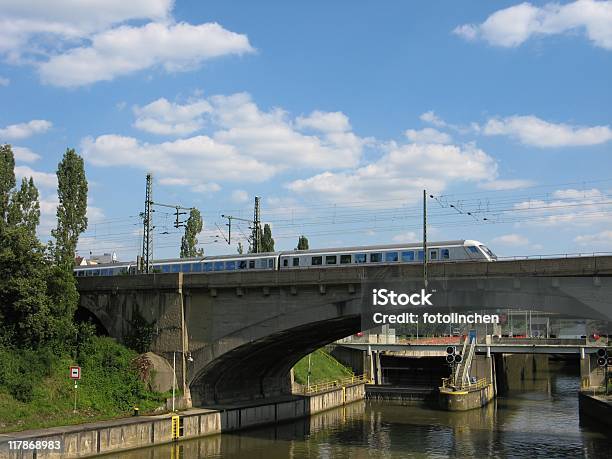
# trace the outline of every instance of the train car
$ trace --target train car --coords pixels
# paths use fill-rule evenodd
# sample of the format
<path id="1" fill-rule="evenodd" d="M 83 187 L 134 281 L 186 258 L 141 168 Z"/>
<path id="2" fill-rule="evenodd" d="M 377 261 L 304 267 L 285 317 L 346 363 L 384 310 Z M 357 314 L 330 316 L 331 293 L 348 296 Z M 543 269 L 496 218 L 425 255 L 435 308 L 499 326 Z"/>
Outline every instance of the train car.
<path id="1" fill-rule="evenodd" d="M 421 243 L 409 244 L 379 245 L 370 246 L 277 252 L 237 255 L 212 256 L 178 259 L 155 260 L 152 264 L 153 273 L 209 273 L 239 271 L 284 270 L 361 265 L 404 263 L 423 263 L 423 248 Z M 428 245 L 428 261 L 433 263 L 440 262 L 473 261 L 493 261 L 497 259 L 493 252 L 480 242 L 472 240 L 433 242 Z M 75 276 L 103 276 L 136 274 L 136 262 L 74 267 Z"/>
<path id="2" fill-rule="evenodd" d="M 347 266 L 353 266 L 357 264 L 422 263 L 424 255 L 423 250 L 423 245 L 419 243 L 414 244 L 390 245 L 383 245 L 327 249 L 286 252 L 281 253 L 279 264 L 281 270 L 295 269 Z M 480 242 L 472 240 L 459 240 L 453 241 L 431 242 L 428 246 L 428 262 L 479 261 L 493 261 L 497 259 L 493 252 Z"/>

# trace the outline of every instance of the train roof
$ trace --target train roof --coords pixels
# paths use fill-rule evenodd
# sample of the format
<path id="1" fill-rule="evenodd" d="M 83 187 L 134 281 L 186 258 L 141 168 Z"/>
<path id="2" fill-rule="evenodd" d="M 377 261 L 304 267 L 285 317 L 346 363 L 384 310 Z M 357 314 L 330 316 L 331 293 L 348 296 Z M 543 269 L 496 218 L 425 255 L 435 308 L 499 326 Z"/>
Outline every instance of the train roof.
<path id="1" fill-rule="evenodd" d="M 406 248 L 422 248 L 423 244 L 421 241 L 416 243 L 402 243 L 379 245 L 362 246 L 344 247 L 332 248 L 305 250 L 284 251 L 280 255 L 306 254 L 315 253 L 338 252 L 355 252 L 360 251 L 383 250 Z M 469 243 L 480 244 L 479 242 L 470 240 L 452 240 L 448 241 L 436 241 L 428 242 L 428 247 L 433 248 L 443 246 L 463 246 L 466 242 Z"/>

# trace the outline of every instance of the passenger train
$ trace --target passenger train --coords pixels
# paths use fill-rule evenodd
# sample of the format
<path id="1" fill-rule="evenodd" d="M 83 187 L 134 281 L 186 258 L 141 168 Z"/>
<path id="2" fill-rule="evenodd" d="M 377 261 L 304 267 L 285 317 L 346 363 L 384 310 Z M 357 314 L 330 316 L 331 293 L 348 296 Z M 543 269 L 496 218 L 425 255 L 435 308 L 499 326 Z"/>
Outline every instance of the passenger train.
<path id="1" fill-rule="evenodd" d="M 252 254 L 216 256 L 208 256 L 192 258 L 157 260 L 152 263 L 153 273 L 209 273 L 235 271 L 272 270 L 289 270 L 313 268 L 344 267 L 363 265 L 419 264 L 423 262 L 424 253 L 422 243 L 415 244 L 363 246 L 359 247 L 288 251 Z M 428 262 L 435 263 L 439 262 L 494 261 L 498 258 L 489 248 L 476 240 L 458 240 L 454 241 L 433 242 L 428 244 Z M 116 262 L 118 263 L 83 266 L 74 267 L 75 276 L 105 276 L 135 274 L 137 270 L 136 262 Z"/>

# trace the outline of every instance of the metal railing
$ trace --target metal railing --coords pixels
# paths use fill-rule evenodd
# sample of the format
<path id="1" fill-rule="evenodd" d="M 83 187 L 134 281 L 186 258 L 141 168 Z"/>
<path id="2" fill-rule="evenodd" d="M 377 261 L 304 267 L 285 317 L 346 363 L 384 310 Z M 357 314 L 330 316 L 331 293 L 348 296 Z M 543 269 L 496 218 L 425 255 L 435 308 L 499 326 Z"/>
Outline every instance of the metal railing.
<path id="1" fill-rule="evenodd" d="M 549 254 L 533 255 L 503 256 L 498 256 L 496 260 L 500 261 L 525 260 L 536 260 L 555 259 L 589 257 L 608 256 L 612 255 L 612 252 L 579 252 L 577 253 L 557 253 Z"/>
<path id="2" fill-rule="evenodd" d="M 470 391 L 479 390 L 485 388 L 489 384 L 486 378 L 478 379 L 475 383 L 463 384 L 456 384 L 458 385 L 453 384 L 452 378 L 442 378 L 442 388 L 451 390 L 456 391 Z"/>
<path id="3" fill-rule="evenodd" d="M 304 394 L 310 394 L 327 391 L 332 389 L 339 388 L 355 384 L 362 383 L 367 383 L 370 381 L 367 375 L 363 374 L 364 375 L 356 375 L 349 377 L 337 380 L 323 382 L 304 387 Z"/>

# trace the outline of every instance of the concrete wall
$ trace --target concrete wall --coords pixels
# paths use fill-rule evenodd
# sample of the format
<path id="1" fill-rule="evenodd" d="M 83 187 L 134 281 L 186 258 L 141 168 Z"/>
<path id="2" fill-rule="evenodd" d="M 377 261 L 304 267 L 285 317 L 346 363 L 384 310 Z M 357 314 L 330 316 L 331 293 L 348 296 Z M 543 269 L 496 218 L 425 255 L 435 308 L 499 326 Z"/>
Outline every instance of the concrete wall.
<path id="1" fill-rule="evenodd" d="M 580 360 L 581 380 L 581 390 L 592 388 L 604 387 L 605 372 L 603 367 L 598 366 L 596 354 L 587 354 Z"/>
<path id="2" fill-rule="evenodd" d="M 452 392 L 440 391 L 439 398 L 439 408 L 450 411 L 465 411 L 482 407 L 489 403 L 494 398 L 495 394 L 493 384 L 489 384 L 483 389 L 471 391 L 458 391 Z"/>
<path id="3" fill-rule="evenodd" d="M 35 457 L 31 450 L 10 450 L 8 440 L 48 441 L 59 441 L 63 446 L 63 452 L 58 452 L 39 450 L 35 458 L 69 458 L 84 457 L 116 451 L 143 447 L 172 442 L 170 415 L 123 419 L 80 426 L 74 426 L 4 435 L 0 439 L 0 459 L 22 459 Z M 233 431 L 300 418 L 365 399 L 364 383 L 346 387 L 341 387 L 321 393 L 296 399 L 220 410 L 190 410 L 181 414 L 183 425 L 184 439 Z"/>

